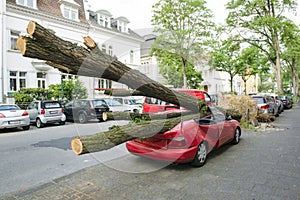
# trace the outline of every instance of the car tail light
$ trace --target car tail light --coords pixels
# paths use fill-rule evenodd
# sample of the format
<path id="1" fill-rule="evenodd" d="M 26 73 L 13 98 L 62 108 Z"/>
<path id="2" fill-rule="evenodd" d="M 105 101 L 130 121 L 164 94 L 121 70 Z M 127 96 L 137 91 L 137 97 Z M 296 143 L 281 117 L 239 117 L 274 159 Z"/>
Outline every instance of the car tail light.
<path id="1" fill-rule="evenodd" d="M 22 115 L 23 116 L 28 116 L 28 112 L 26 111 L 24 111 Z"/>
<path id="2" fill-rule="evenodd" d="M 4 114 L 0 113 L 0 118 L 6 118 L 6 116 Z"/>
<path id="3" fill-rule="evenodd" d="M 41 114 L 45 114 L 45 110 L 43 108 L 41 111 Z"/>
<path id="4" fill-rule="evenodd" d="M 169 140 L 171 141 L 168 143 L 168 148 L 180 148 L 186 146 L 185 136 L 184 138 L 184 136 L 178 136 L 180 137 L 175 137 Z"/>
<path id="5" fill-rule="evenodd" d="M 260 109 L 268 109 L 269 107 L 269 105 L 265 105 L 260 107 L 262 108 Z"/>
<path id="6" fill-rule="evenodd" d="M 63 107 L 61 111 L 64 112 L 65 110 Z"/>

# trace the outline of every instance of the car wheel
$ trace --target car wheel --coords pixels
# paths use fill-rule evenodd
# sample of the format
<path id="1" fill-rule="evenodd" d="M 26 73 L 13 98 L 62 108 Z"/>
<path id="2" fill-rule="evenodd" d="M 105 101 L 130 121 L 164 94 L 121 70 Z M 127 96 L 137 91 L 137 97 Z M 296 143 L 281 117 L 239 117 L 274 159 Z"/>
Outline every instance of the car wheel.
<path id="1" fill-rule="evenodd" d="M 80 113 L 78 117 L 78 122 L 81 123 L 86 123 L 87 119 L 86 115 L 84 113 Z"/>
<path id="2" fill-rule="evenodd" d="M 26 126 L 21 127 L 24 129 L 22 130 L 29 130 L 30 129 L 30 125 Z"/>
<path id="3" fill-rule="evenodd" d="M 100 122 L 104 122 L 107 121 L 108 117 L 106 112 L 104 112 L 103 111 L 102 116 L 99 120 Z"/>
<path id="4" fill-rule="evenodd" d="M 199 167 L 203 166 L 205 164 L 207 155 L 207 147 L 205 143 L 206 142 L 202 142 L 198 147 L 195 158 L 194 159 L 191 164 L 193 165 L 191 166 Z"/>
<path id="5" fill-rule="evenodd" d="M 41 118 L 37 118 L 36 121 L 36 126 L 37 128 L 41 128 L 44 127 L 44 123 L 39 119 Z"/>
<path id="6" fill-rule="evenodd" d="M 58 124 L 62 125 L 65 125 L 65 121 L 62 121 Z"/>
<path id="7" fill-rule="evenodd" d="M 240 130 L 241 129 L 237 128 L 236 127 L 234 137 L 232 141 L 232 144 L 238 144 L 240 139 L 240 134 L 241 136 L 240 131 Z"/>

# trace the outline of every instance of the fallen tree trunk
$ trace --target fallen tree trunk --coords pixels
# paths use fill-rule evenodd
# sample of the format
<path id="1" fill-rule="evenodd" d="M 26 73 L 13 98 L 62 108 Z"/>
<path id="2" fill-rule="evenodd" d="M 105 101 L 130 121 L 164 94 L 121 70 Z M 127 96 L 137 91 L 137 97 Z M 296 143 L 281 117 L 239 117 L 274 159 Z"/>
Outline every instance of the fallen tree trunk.
<path id="1" fill-rule="evenodd" d="M 119 112 L 108 112 L 107 115 L 107 120 L 144 120 L 148 121 L 153 120 L 157 120 L 161 119 L 161 120 L 173 118 L 187 115 L 191 115 L 191 112 L 187 111 L 183 112 L 172 112 L 168 113 L 156 114 L 144 113 L 146 114 L 137 113 Z"/>
<path id="2" fill-rule="evenodd" d="M 53 67 L 57 67 L 59 70 L 78 75 L 103 78 L 125 84 L 134 90 L 137 90 L 145 94 L 150 97 L 152 97 L 190 109 L 191 111 L 198 112 L 199 108 L 206 103 L 186 94 L 178 92 L 164 86 L 158 82 L 154 81 L 138 71 L 130 68 L 116 59 L 101 51 L 97 48 L 89 46 L 86 48 L 61 39 L 56 36 L 50 31 L 44 28 L 32 20 L 27 27 L 27 31 L 30 37 L 26 37 L 22 36 L 18 38 L 17 45 L 23 56 L 45 60 L 52 64 Z M 64 67 L 68 69 L 67 71 Z"/>
<path id="3" fill-rule="evenodd" d="M 163 132 L 172 128 L 182 121 L 199 116 L 199 110 L 205 107 L 206 103 L 196 98 L 183 93 L 177 92 L 164 86 L 157 82 L 152 80 L 138 71 L 130 68 L 116 59 L 99 50 L 95 42 L 90 38 L 84 38 L 86 47 L 81 46 L 61 39 L 56 36 L 50 31 L 44 28 L 32 20 L 27 27 L 28 36 L 21 36 L 18 38 L 17 45 L 23 56 L 45 60 L 50 65 L 62 71 L 67 73 L 85 76 L 103 78 L 125 84 L 135 91 L 140 92 L 146 96 L 153 97 L 161 100 L 167 102 L 184 107 L 197 114 L 193 116 L 185 116 L 163 120 L 155 120 L 144 122 L 137 124 L 130 124 L 122 127 L 116 126 L 106 132 L 73 139 L 71 143 L 73 151 L 77 154 L 105 150 L 129 140 L 139 137 L 148 137 L 159 132 Z"/>
<path id="4" fill-rule="evenodd" d="M 123 126 L 115 126 L 111 127 L 108 131 L 91 135 L 84 136 L 75 138 L 71 140 L 71 145 L 73 152 L 77 154 L 77 155 L 105 150 L 109 149 L 126 141 L 131 140 L 137 138 L 144 138 L 154 136 L 152 135 L 162 133 L 175 126 L 181 122 L 184 121 L 199 117 L 199 114 L 193 114 L 195 115 L 190 115 L 164 120 L 159 120 L 145 121 L 138 123 L 131 123 L 127 125 Z"/>

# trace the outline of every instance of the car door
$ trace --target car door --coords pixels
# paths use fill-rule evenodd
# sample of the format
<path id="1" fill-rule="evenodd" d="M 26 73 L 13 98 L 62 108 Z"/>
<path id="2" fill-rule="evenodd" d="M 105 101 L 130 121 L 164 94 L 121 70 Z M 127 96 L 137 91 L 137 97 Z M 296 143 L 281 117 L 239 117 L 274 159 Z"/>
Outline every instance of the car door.
<path id="1" fill-rule="evenodd" d="M 72 110 L 73 106 L 73 101 L 69 102 L 64 106 L 64 112 L 66 116 L 67 119 L 69 120 L 73 120 L 73 108 Z"/>
<path id="2" fill-rule="evenodd" d="M 39 102 L 33 101 L 35 102 L 30 103 L 27 109 L 28 114 L 31 122 L 35 122 L 36 118 L 38 115 L 38 110 Z"/>
<path id="3" fill-rule="evenodd" d="M 232 140 L 232 136 L 233 132 L 231 124 L 231 121 L 227 120 L 225 114 L 215 107 L 211 107 L 212 112 L 216 123 L 217 124 L 219 137 L 218 146 L 221 146 L 231 140 Z"/>

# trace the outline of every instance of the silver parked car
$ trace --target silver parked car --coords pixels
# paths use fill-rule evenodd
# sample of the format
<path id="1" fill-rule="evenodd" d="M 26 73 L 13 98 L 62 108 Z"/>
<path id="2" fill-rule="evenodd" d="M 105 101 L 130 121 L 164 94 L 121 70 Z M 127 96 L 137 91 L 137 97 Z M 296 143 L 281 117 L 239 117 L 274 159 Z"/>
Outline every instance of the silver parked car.
<path id="1" fill-rule="evenodd" d="M 272 96 L 264 95 L 252 95 L 252 97 L 257 103 L 259 112 L 262 113 L 277 116 L 275 117 L 279 116 L 279 109 L 277 104 Z"/>
<path id="2" fill-rule="evenodd" d="M 32 102 L 31 102 L 27 109 L 28 115 L 29 113 L 30 122 L 35 123 L 38 128 L 42 128 L 45 124 L 50 123 L 58 123 L 62 125 L 64 125 L 66 120 L 66 117 L 62 110 L 64 109 L 60 103 L 60 102 L 53 100 L 36 100 Z"/>
<path id="3" fill-rule="evenodd" d="M 0 129 L 11 128 L 16 128 L 20 127 L 24 129 L 22 130 L 29 130 L 30 126 L 30 122 L 28 112 L 24 110 L 20 109 L 21 108 L 14 104 L 0 104 Z"/>

